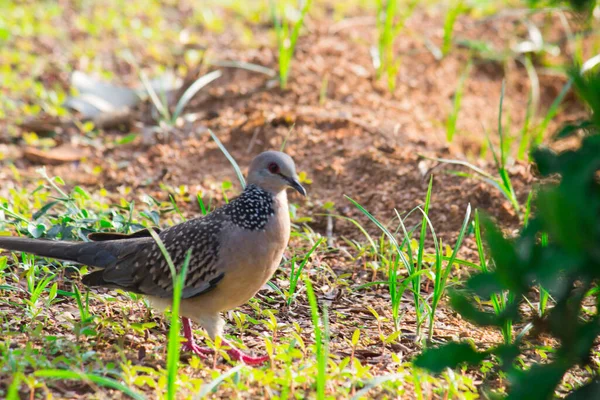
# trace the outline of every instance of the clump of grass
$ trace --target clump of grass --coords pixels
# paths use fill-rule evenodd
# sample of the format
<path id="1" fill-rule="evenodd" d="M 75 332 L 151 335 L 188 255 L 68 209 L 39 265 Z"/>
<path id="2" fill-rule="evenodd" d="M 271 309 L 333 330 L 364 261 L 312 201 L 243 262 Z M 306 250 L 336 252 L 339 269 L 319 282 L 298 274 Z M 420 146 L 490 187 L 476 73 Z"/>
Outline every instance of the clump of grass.
<path id="1" fill-rule="evenodd" d="M 377 14 L 378 44 L 377 48 L 372 53 L 374 65 L 377 71 L 377 78 L 380 79 L 384 72 L 387 76 L 388 90 L 393 91 L 396 85 L 396 77 L 400 62 L 394 55 L 394 43 L 404 26 L 406 21 L 412 14 L 418 2 L 416 1 L 411 1 L 405 11 L 400 17 L 399 21 L 395 22 L 398 13 L 397 0 L 388 0 L 385 2 L 382 0 L 377 0 Z"/>
<path id="2" fill-rule="evenodd" d="M 182 114 L 189 101 L 202 89 L 223 75 L 220 70 L 215 70 L 201 76 L 186 89 L 178 100 L 174 109 L 171 113 L 164 91 L 160 98 L 158 94 L 157 94 L 143 71 L 140 71 L 140 78 L 153 104 L 161 116 L 163 121 L 167 123 L 168 126 L 173 127 L 175 126 L 177 121 Z"/>
<path id="3" fill-rule="evenodd" d="M 279 82 L 282 89 L 286 89 L 292 64 L 292 60 L 294 55 L 296 44 L 305 18 L 311 6 L 312 0 L 305 0 L 298 18 L 291 26 L 283 12 L 280 12 L 276 1 L 272 1 L 271 6 L 272 13 L 277 39 L 278 48 L 279 74 Z"/>
<path id="4" fill-rule="evenodd" d="M 470 220 L 471 207 L 468 205 L 467 210 L 452 253 L 444 268 L 442 264 L 442 253 L 443 249 L 436 248 L 435 265 L 435 277 L 433 287 L 433 294 L 431 302 L 431 310 L 429 314 L 429 326 L 428 339 L 430 343 L 433 338 L 433 332 L 435 317 L 435 313 L 445 291 L 446 290 L 448 278 L 467 230 Z M 426 222 L 429 224 L 432 235 L 435 234 L 428 217 Z M 436 239 L 434 235 L 434 242 Z"/>
<path id="5" fill-rule="evenodd" d="M 538 75 L 530 57 L 526 56 L 523 62 L 529 77 L 530 87 L 527 106 L 524 123 L 521 129 L 517 157 L 520 159 L 525 159 L 526 152 L 530 146 L 531 138 L 531 122 L 535 119 L 539 101 L 539 91 L 540 91 Z"/>
<path id="6" fill-rule="evenodd" d="M 417 337 L 421 337 L 421 325 L 429 318 L 429 328 L 428 339 L 432 340 L 435 313 L 446 288 L 449 275 L 455 262 L 458 261 L 457 256 L 470 219 L 470 205 L 467 209 L 466 215 L 453 251 L 450 257 L 444 257 L 442 243 L 437 237 L 428 215 L 431 199 L 433 179 L 430 179 L 424 207 L 416 207 L 422 214 L 420 235 L 417 249 L 413 249 L 413 240 L 412 236 L 417 227 L 407 230 L 401 216 L 396 212 L 403 235 L 403 239 L 400 244 L 392 232 L 358 203 L 350 198 L 346 197 L 385 234 L 391 245 L 391 259 L 384 254 L 390 250 L 384 246 L 378 251 L 379 257 L 387 262 L 388 268 L 388 281 L 376 281 L 360 286 L 359 289 L 369 286 L 387 284 L 390 295 L 393 321 L 397 331 L 399 328 L 400 316 L 400 305 L 403 293 L 409 285 L 413 294 L 417 325 L 416 327 Z M 422 276 L 433 275 L 433 295 L 429 303 L 421 293 Z M 434 244 L 434 254 L 430 255 L 425 253 L 427 227 L 430 230 Z M 400 263 L 405 266 L 408 276 L 403 278 L 399 270 Z M 432 268 L 427 268 L 426 259 L 433 259 Z"/>
<path id="7" fill-rule="evenodd" d="M 361 286 L 361 288 L 379 284 L 387 284 L 390 295 L 392 308 L 392 314 L 395 327 L 399 329 L 400 313 L 400 301 L 408 282 L 412 282 L 415 305 L 416 310 L 421 310 L 420 302 L 421 298 L 419 294 L 420 290 L 417 279 L 415 274 L 416 270 L 414 266 L 406 257 L 395 237 L 383 224 L 356 201 L 347 196 L 345 197 L 379 228 L 387 238 L 391 244 L 394 258 L 391 260 L 387 259 L 388 271 L 388 281 L 379 281 Z M 405 281 L 399 279 L 398 268 L 401 261 L 408 272 L 410 278 Z"/>
<path id="8" fill-rule="evenodd" d="M 462 98 L 464 87 L 466 80 L 470 73 L 472 66 L 472 61 L 470 58 L 467 65 L 461 74 L 456 90 L 454 95 L 453 106 L 452 110 L 447 120 L 446 125 L 446 137 L 449 142 L 452 142 L 456 131 L 456 125 L 459 112 L 460 111 Z"/>
<path id="9" fill-rule="evenodd" d="M 450 9 L 446 11 L 446 16 L 444 21 L 443 34 L 442 55 L 445 56 L 450 52 L 452 45 L 452 37 L 455 23 L 459 15 L 465 11 L 464 0 L 457 0 L 452 3 Z"/>

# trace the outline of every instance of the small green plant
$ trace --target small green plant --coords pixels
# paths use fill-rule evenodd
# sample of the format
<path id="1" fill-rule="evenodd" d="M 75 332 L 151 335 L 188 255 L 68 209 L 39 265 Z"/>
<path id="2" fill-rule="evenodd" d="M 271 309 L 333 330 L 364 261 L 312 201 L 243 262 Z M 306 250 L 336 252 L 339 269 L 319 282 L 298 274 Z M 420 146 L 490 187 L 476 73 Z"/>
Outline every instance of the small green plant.
<path id="1" fill-rule="evenodd" d="M 306 255 L 302 259 L 299 265 L 296 264 L 298 258 L 293 257 L 290 263 L 290 270 L 289 287 L 285 297 L 287 298 L 286 302 L 289 307 L 294 299 L 296 288 L 305 266 L 314 252 L 325 240 L 325 238 L 320 238 L 312 247 Z"/>
<path id="2" fill-rule="evenodd" d="M 97 334 L 96 331 L 93 327 L 94 320 L 94 316 L 90 313 L 89 304 L 89 291 L 86 291 L 84 299 L 82 297 L 80 290 L 74 283 L 73 288 L 74 297 L 75 299 L 79 310 L 80 316 L 80 320 L 75 326 L 77 336 L 81 335 L 86 336 L 94 336 Z"/>
<path id="3" fill-rule="evenodd" d="M 530 89 L 524 123 L 521 129 L 517 157 L 520 159 L 524 159 L 531 143 L 531 125 L 533 120 L 535 119 L 539 103 L 540 89 L 539 81 L 537 73 L 530 56 L 525 56 L 523 63 L 529 77 L 530 85 Z"/>
<path id="4" fill-rule="evenodd" d="M 396 84 L 396 77 L 400 62 L 395 56 L 394 51 L 394 43 L 404 26 L 406 21 L 412 14 L 418 2 L 416 1 L 411 1 L 405 11 L 400 17 L 399 22 L 395 22 L 398 12 L 397 0 L 377 0 L 377 17 L 378 45 L 372 53 L 374 66 L 377 71 L 377 76 L 379 80 L 385 72 L 389 90 L 394 91 Z"/>
<path id="5" fill-rule="evenodd" d="M 300 32 L 301 27 L 303 26 L 304 20 L 311 6 L 312 0 L 304 0 L 299 16 L 290 27 L 288 20 L 284 12 L 281 12 L 276 0 L 271 2 L 272 16 L 277 37 L 279 69 L 279 82 L 282 89 L 286 89 L 288 81 L 296 45 Z"/>
<path id="6" fill-rule="evenodd" d="M 423 214 L 419 239 L 418 248 L 414 249 L 412 236 L 417 227 L 407 230 L 402 217 L 396 212 L 403 235 L 403 239 L 400 244 L 393 233 L 363 207 L 351 198 L 347 197 L 351 202 L 381 230 L 390 243 L 391 247 L 381 246 L 377 254 L 388 266 L 388 281 L 376 281 L 360 286 L 359 289 L 375 285 L 387 285 L 390 295 L 394 324 L 397 331 L 399 328 L 400 316 L 400 305 L 403 293 L 410 285 L 413 295 L 417 326 L 417 337 L 421 337 L 421 328 L 424 322 L 429 318 L 429 328 L 428 339 L 432 339 L 435 313 L 446 287 L 448 278 L 454 264 L 457 260 L 457 255 L 468 226 L 470 215 L 470 205 L 467 212 L 453 251 L 450 257 L 444 257 L 442 244 L 437 237 L 428 215 L 431 199 L 433 176 L 430 180 L 424 206 L 415 208 Z M 429 304 L 421 293 L 422 276 L 433 276 L 434 293 Z M 432 255 L 425 254 L 427 227 L 431 233 L 435 251 Z M 403 277 L 399 270 L 400 262 L 405 268 L 409 276 Z M 432 268 L 427 268 L 426 259 L 432 260 Z M 413 212 L 411 211 L 405 218 Z M 392 255 L 387 255 L 388 251 Z"/>
<path id="7" fill-rule="evenodd" d="M 175 126 L 176 122 L 191 99 L 202 89 L 223 75 L 220 70 L 215 70 L 201 76 L 186 89 L 178 100 L 174 109 L 171 113 L 164 92 L 160 98 L 150 83 L 144 72 L 140 70 L 140 78 L 152 102 L 164 121 L 171 127 Z"/>
<path id="8" fill-rule="evenodd" d="M 480 217 L 478 210 L 476 210 L 474 219 L 475 237 L 478 253 L 480 260 L 480 271 L 486 273 L 490 271 L 485 254 L 484 246 L 481 232 Z M 490 298 L 495 315 L 501 315 L 514 300 L 514 295 L 505 291 L 500 293 L 493 294 Z M 500 327 L 505 344 L 510 344 L 513 340 L 513 322 L 511 319 L 507 318 L 502 326 Z"/>
<path id="9" fill-rule="evenodd" d="M 443 36 L 442 53 L 444 57 L 450 52 L 452 45 L 452 37 L 455 23 L 459 15 L 465 11 L 464 0 L 457 0 L 452 3 L 449 9 L 446 13 L 443 30 Z"/>
<path id="10" fill-rule="evenodd" d="M 30 315 L 34 318 L 38 315 L 41 310 L 37 306 L 42 294 L 45 292 L 47 287 L 54 278 L 54 274 L 47 275 L 36 282 L 34 277 L 32 277 L 34 269 L 32 268 L 28 274 L 27 278 L 30 297 L 29 299 L 25 300 L 29 308 Z M 44 306 L 49 306 L 56 297 L 57 291 L 57 284 L 55 281 L 48 292 L 48 296 L 45 300 Z"/>
<path id="11" fill-rule="evenodd" d="M 429 329 L 428 338 L 430 342 L 433 338 L 433 332 L 435 317 L 435 313 L 440 302 L 446 290 L 448 278 L 452 269 L 468 227 L 470 219 L 471 208 L 469 204 L 466 212 L 465 217 L 453 250 L 451 255 L 444 268 L 442 264 L 442 259 L 441 255 L 443 250 L 441 249 L 436 250 L 435 271 L 433 288 L 434 292 L 431 301 L 431 310 L 429 313 Z M 429 225 L 433 235 L 434 230 L 428 217 L 427 222 Z M 434 236 L 434 242 L 436 239 Z"/>
<path id="12" fill-rule="evenodd" d="M 454 95 L 453 106 L 452 110 L 447 120 L 446 125 L 446 136 L 448 141 L 452 143 L 454 135 L 456 131 L 456 126 L 459 110 L 460 112 L 462 98 L 464 87 L 466 80 L 469 75 L 472 68 L 472 61 L 470 59 L 461 75 Z"/>
<path id="13" fill-rule="evenodd" d="M 391 259 L 384 255 L 387 249 L 378 252 L 381 257 L 386 263 L 388 267 L 388 281 L 378 281 L 363 285 L 358 289 L 370 286 L 383 284 L 388 285 L 392 307 L 392 315 L 396 329 L 399 329 L 400 315 L 400 301 L 408 283 L 412 282 L 415 307 L 417 311 L 417 321 L 420 321 L 421 300 L 419 282 L 417 279 L 421 274 L 417 274 L 415 267 L 405 256 L 401 246 L 397 241 L 393 233 L 356 201 L 346 196 L 349 201 L 356 207 L 383 232 L 382 245 L 386 236 L 390 243 L 392 255 Z M 399 271 L 400 261 L 404 265 L 410 277 L 402 280 Z"/>

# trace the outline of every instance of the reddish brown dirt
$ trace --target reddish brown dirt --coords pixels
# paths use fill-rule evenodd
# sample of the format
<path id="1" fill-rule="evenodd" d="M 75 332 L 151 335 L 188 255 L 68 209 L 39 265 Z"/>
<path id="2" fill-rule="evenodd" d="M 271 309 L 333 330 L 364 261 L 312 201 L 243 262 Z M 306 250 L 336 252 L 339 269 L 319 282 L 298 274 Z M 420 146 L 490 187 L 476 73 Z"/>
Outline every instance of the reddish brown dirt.
<path id="1" fill-rule="evenodd" d="M 122 185 L 134 187 L 131 196 L 148 191 L 161 197 L 160 182 L 177 187 L 183 183 L 203 190 L 223 179 L 236 180 L 230 165 L 207 134 L 206 127 L 215 131 L 243 169 L 259 151 L 279 148 L 289 133 L 286 150 L 313 182 L 308 187 L 310 194 L 302 213 L 321 213 L 324 202 L 334 201 L 336 213 L 365 220 L 343 196 L 350 196 L 383 221 L 394 216 L 394 209 L 403 213 L 423 203 L 430 171 L 435 175 L 431 212 L 431 219 L 440 236 L 451 241 L 460 227 L 467 204 L 490 214 L 507 227 L 518 227 L 518 219 L 510 204 L 498 190 L 483 182 L 456 177 L 444 173 L 445 165 L 429 171 L 436 163 L 420 159 L 420 155 L 469 160 L 493 174 L 495 169 L 488 151 L 487 160 L 474 160 L 485 140 L 484 128 L 496 141 L 497 109 L 502 78 L 507 80 L 504 113 L 510 115 L 512 123 L 507 129 L 515 135 L 524 118 L 529 86 L 526 70 L 519 62 L 509 61 L 505 66 L 493 61 L 477 60 L 465 87 L 455 142 L 448 145 L 445 138 L 445 120 L 452 107 L 452 98 L 459 77 L 466 63 L 467 53 L 456 50 L 439 62 L 424 47 L 421 40 L 408 35 L 399 39 L 400 64 L 396 90 L 390 94 L 383 81 L 375 78 L 366 38 L 373 37 L 373 26 L 362 22 L 353 27 L 351 22 L 346 25 L 310 23 L 310 32 L 299 41 L 288 90 L 267 89 L 264 77 L 241 70 L 227 70 L 223 78 L 192 102 L 190 110 L 197 112 L 195 121 L 170 134 L 163 142 L 145 145 L 138 142 L 109 149 L 95 149 L 84 165 L 63 165 L 51 168 L 50 173 L 61 176 L 69 184 L 82 184 L 92 190 L 98 187 L 113 189 Z M 483 35 L 491 42 L 502 44 L 514 37 L 511 21 L 501 19 L 475 24 L 466 22 L 458 25 L 457 32 L 467 37 Z M 270 48 L 224 50 L 223 57 L 249 61 L 276 68 L 276 58 Z M 533 179 L 526 163 L 518 162 L 510 170 L 519 201 L 524 204 Z M 541 75 L 541 112 L 552 102 L 563 84 L 561 79 Z M 439 17 L 422 14 L 411 18 L 407 30 L 422 30 L 428 26 L 439 26 Z M 14 163 L 24 176 L 34 176 L 33 171 L 37 166 L 21 158 Z M 353 226 L 337 221 L 334 231 L 336 235 L 354 235 Z M 577 115 L 581 110 L 568 102 L 562 120 Z M 313 227 L 324 228 L 323 217 L 314 216 Z M 139 113 L 141 121 L 150 122 L 148 107 Z M 93 176 L 91 166 L 103 166 L 103 173 Z M 326 77 L 326 98 L 321 104 L 320 95 Z M 192 203 L 186 210 L 192 214 L 198 211 Z M 439 32 L 433 30 L 431 40 L 436 41 Z M 216 40 L 214 53 L 221 50 Z M 67 136 L 58 140 L 72 140 Z"/>
<path id="2" fill-rule="evenodd" d="M 257 152 L 279 148 L 287 137 L 286 151 L 295 158 L 299 172 L 304 171 L 313 182 L 307 186 L 309 195 L 306 200 L 293 195 L 292 201 L 300 204 L 299 216 L 313 216 L 309 226 L 324 234 L 326 223 L 323 206 L 327 202 L 335 202 L 334 213 L 358 219 L 371 232 L 377 233 L 376 229 L 344 196 L 353 198 L 384 222 L 394 217 L 394 209 L 404 213 L 423 203 L 430 173 L 435 174 L 430 215 L 433 225 L 444 242 L 453 245 L 468 204 L 491 215 L 506 229 L 513 230 L 520 226 L 517 215 L 499 191 L 487 183 L 446 174 L 447 167 L 422 159 L 420 155 L 467 160 L 495 175 L 492 158 L 475 159 L 485 140 L 484 130 L 489 131 L 495 144 L 499 97 L 502 79 L 506 79 L 505 113 L 511 116 L 510 132 L 516 135 L 524 118 L 529 86 L 528 74 L 520 63 L 510 59 L 505 65 L 477 58 L 465 88 L 455 142 L 448 144 L 445 138 L 445 121 L 452 107 L 452 97 L 468 57 L 466 50 L 456 50 L 441 61 L 436 60 L 424 45 L 419 32 L 431 32 L 429 39 L 440 45 L 442 16 L 418 13 L 409 20 L 406 33 L 397 43 L 401 62 L 395 91 L 390 94 L 383 81 L 376 80 L 367 43 L 373 43 L 375 37 L 373 21 L 364 23 L 363 19 L 335 25 L 329 21 L 308 21 L 309 32 L 299 40 L 288 90 L 269 88 L 263 76 L 239 70 L 227 70 L 223 77 L 193 101 L 190 110 L 196 113 L 197 119 L 172 132 L 165 138 L 109 148 L 88 148 L 90 155 L 84 163 L 51 166 L 48 173 L 60 176 L 70 185 L 80 184 L 92 192 L 104 187 L 114 194 L 125 185 L 134 188 L 126 198 L 137 201 L 145 193 L 164 199 L 168 195 L 158 184 L 174 187 L 186 184 L 192 197 L 199 191 L 218 198 L 220 183 L 224 178 L 236 183 L 234 172 L 207 132 L 207 127 L 214 131 L 244 170 Z M 459 36 L 485 39 L 502 47 L 515 39 L 514 21 L 507 17 L 474 24 L 461 20 L 456 28 Z M 218 37 L 205 33 L 206 42 L 211 43 L 213 52 L 224 59 L 243 60 L 276 68 L 276 56 L 268 46 L 255 49 L 232 48 L 226 37 Z M 468 335 L 481 343 L 499 341 L 497 336 L 482 330 L 476 332 L 447 309 L 437 326 L 439 337 Z M 516 162 L 509 170 L 520 204 L 524 204 L 534 181 L 527 162 Z M 541 95 L 540 114 L 544 113 L 564 84 L 564 80 L 540 73 Z M 355 272 L 357 281 L 368 278 L 355 262 L 341 258 L 326 261 L 336 272 Z M 26 181 L 38 180 L 37 165 L 25 159 L 15 159 L 14 163 Z M 368 302 L 389 318 L 389 304 L 384 292 L 371 292 Z M 347 236 L 360 239 L 361 233 L 351 224 L 335 220 L 334 237 Z M 336 311 L 354 313 L 351 303 L 362 304 L 359 293 L 349 300 L 334 296 Z M 581 113 L 572 96 L 568 97 L 560 120 L 575 118 Z M 138 118 L 145 125 L 134 129 L 141 134 L 151 120 L 148 106 L 139 111 Z M 349 337 L 353 331 L 332 321 L 334 336 Z M 385 363 L 379 352 L 371 349 L 363 358 L 371 358 L 384 369 Z M 187 216 L 200 213 L 195 201 L 180 206 Z M 71 142 L 76 132 L 68 129 L 58 141 Z M 403 330 L 410 332 L 414 323 L 409 310 Z M 464 258 L 476 259 L 473 250 L 464 250 Z M 319 99 L 326 76 L 326 99 Z M 0 174 L 4 182 L 11 173 L 5 168 Z M 256 36 L 266 35 L 266 27 L 255 30 Z M 93 166 L 102 166 L 102 173 L 94 175 Z M 415 350 L 407 338 L 408 355 Z M 308 317 L 308 310 L 303 306 L 298 312 Z M 466 248 L 473 249 L 473 240 L 469 237 Z"/>

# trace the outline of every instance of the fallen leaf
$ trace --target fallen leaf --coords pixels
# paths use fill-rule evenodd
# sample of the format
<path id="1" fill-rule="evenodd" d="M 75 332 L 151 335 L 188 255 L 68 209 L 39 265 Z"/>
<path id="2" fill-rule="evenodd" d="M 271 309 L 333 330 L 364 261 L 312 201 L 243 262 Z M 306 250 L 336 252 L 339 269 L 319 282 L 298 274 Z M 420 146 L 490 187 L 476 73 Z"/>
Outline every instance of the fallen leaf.
<path id="1" fill-rule="evenodd" d="M 32 147 L 27 148 L 22 152 L 25 158 L 34 163 L 56 165 L 71 162 L 80 161 L 87 153 L 81 149 L 80 149 L 67 145 L 62 145 L 46 151 L 37 149 Z"/>

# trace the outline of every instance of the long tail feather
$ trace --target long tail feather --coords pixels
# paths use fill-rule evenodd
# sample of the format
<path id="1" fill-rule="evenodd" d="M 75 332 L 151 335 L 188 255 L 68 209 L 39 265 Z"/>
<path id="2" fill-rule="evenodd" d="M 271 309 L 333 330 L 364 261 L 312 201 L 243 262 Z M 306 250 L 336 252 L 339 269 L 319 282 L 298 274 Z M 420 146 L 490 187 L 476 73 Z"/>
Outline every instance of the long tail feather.
<path id="1" fill-rule="evenodd" d="M 4 237 L 0 236 L 0 248 L 8 250 L 30 253 L 40 256 L 58 259 L 66 261 L 72 261 L 91 266 L 104 267 L 115 260 L 115 256 L 106 247 L 98 243 L 74 242 L 59 241 L 13 237 Z"/>

